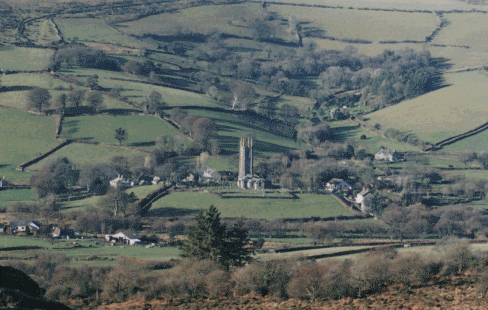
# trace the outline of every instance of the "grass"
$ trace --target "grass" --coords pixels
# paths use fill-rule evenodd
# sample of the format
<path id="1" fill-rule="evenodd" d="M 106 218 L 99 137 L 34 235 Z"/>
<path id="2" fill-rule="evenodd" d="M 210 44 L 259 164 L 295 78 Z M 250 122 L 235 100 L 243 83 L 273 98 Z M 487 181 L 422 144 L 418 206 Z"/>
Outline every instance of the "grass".
<path id="1" fill-rule="evenodd" d="M 343 206 L 332 196 L 326 195 L 300 194 L 298 200 L 272 199 L 259 199 L 255 198 L 243 199 L 236 198 L 220 199 L 210 194 L 203 192 L 174 192 L 169 195 L 164 197 L 154 203 L 149 213 L 153 216 L 173 217 L 174 216 L 195 216 L 201 210 L 206 209 L 212 204 L 218 208 L 221 213 L 222 217 L 233 217 L 260 218 L 269 220 L 279 217 L 289 217 L 294 218 L 318 216 L 323 217 L 342 215 L 352 215 L 352 213 Z"/>
<path id="2" fill-rule="evenodd" d="M 29 48 L 21 47 L 17 47 L 4 45 L 0 45 L 0 69 L 19 70 L 41 70 L 49 64 L 49 60 L 53 53 L 53 51 L 49 49 Z"/>
<path id="3" fill-rule="evenodd" d="M 419 150 L 419 148 L 413 145 L 392 140 L 376 135 L 365 129 L 355 126 L 355 124 L 349 121 L 346 120 L 342 121 L 335 121 L 330 123 L 333 136 L 333 141 L 338 142 L 344 142 L 348 140 L 356 141 L 356 150 L 363 148 L 372 153 L 377 152 L 381 146 L 391 149 L 395 149 L 398 151 L 406 151 Z M 363 140 L 360 139 L 361 135 L 365 135 L 367 139 Z"/>
<path id="4" fill-rule="evenodd" d="M 133 22 L 123 23 L 121 30 L 129 34 L 137 35 L 152 34 L 163 36 L 176 34 L 177 28 L 184 28 L 193 33 L 207 34 L 216 29 L 223 33 L 250 37 L 252 33 L 251 29 L 241 26 L 247 26 L 242 20 L 258 15 L 260 4 L 252 3 L 244 3 L 246 4 L 226 5 L 208 5 L 185 9 L 172 13 L 166 13 L 150 16 Z"/>
<path id="5" fill-rule="evenodd" d="M 46 45 L 55 42 L 59 41 L 59 37 L 56 34 L 56 30 L 54 24 L 48 19 L 42 19 L 32 23 L 27 26 L 27 34 L 31 40 L 35 42 L 39 45 Z"/>
<path id="6" fill-rule="evenodd" d="M 15 108 L 16 109 L 27 110 L 27 97 L 28 93 L 27 89 L 22 91 L 12 91 L 4 92 L 0 93 L 0 106 Z M 106 109 L 134 109 L 133 107 L 126 103 L 114 98 L 108 96 L 103 94 L 104 101 L 104 105 Z M 66 94 L 69 92 L 67 91 L 50 90 L 51 97 L 51 103 L 54 102 L 55 98 L 62 93 Z M 52 109 L 52 105 L 43 109 L 43 110 L 47 110 Z M 87 105 L 86 100 L 82 105 Z"/>
<path id="7" fill-rule="evenodd" d="M 77 132 L 73 134 L 72 138 L 77 139 L 88 139 L 95 141 L 116 144 L 119 142 L 114 138 L 116 128 L 124 128 L 128 135 L 128 139 L 122 145 L 138 147 L 145 149 L 151 149 L 154 147 L 156 138 L 162 135 L 181 135 L 177 131 L 170 127 L 163 121 L 154 117 L 150 117 L 141 115 L 129 116 L 118 116 L 98 115 L 96 116 L 86 116 L 72 117 L 65 119 L 63 125 L 65 130 L 72 128 L 76 128 Z"/>
<path id="8" fill-rule="evenodd" d="M 431 34 L 436 27 L 436 19 L 433 13 L 415 13 L 371 11 L 340 9 L 335 9 L 274 5 L 270 5 L 269 11 L 277 12 L 283 19 L 293 15 L 297 20 L 311 22 L 302 27 L 304 30 L 309 29 L 320 29 L 325 31 L 325 35 L 337 38 L 346 39 L 361 39 L 376 42 L 390 40 L 400 41 L 407 40 L 424 41 L 425 37 Z"/>
<path id="9" fill-rule="evenodd" d="M 442 151 L 451 151 L 456 152 L 471 151 L 475 152 L 486 151 L 488 148 L 488 131 L 485 130 L 477 134 L 467 138 L 461 140 L 447 146 L 443 147 Z"/>
<path id="10" fill-rule="evenodd" d="M 36 199 L 36 195 L 35 192 L 29 189 L 23 189 L 21 190 L 4 190 L 0 191 L 0 206 L 3 202 L 16 201 L 32 201 Z"/>
<path id="11" fill-rule="evenodd" d="M 254 137 L 254 154 L 258 156 L 271 156 L 277 153 L 287 152 L 291 150 L 298 149 L 308 148 L 308 146 L 298 143 L 291 139 L 280 136 L 278 132 L 272 133 L 274 126 L 268 123 L 263 123 L 251 117 L 222 112 L 210 112 L 199 110 L 188 110 L 189 113 L 196 114 L 213 119 L 218 127 L 217 137 L 223 150 L 234 153 L 238 151 L 239 140 L 241 135 L 245 133 L 251 133 Z M 262 125 L 268 127 L 268 130 L 263 129 Z"/>
<path id="12" fill-rule="evenodd" d="M 0 175 L 4 175 L 9 179 L 22 179 L 27 176 L 15 171 L 15 167 L 24 162 L 35 157 L 36 154 L 43 153 L 60 143 L 54 139 L 55 131 L 55 120 L 51 117 L 43 117 L 35 116 L 25 112 L 12 109 L 0 108 Z"/>
<path id="13" fill-rule="evenodd" d="M 1 81 L 1 85 L 6 87 L 15 86 L 41 87 L 48 89 L 52 89 L 58 87 L 64 87 L 68 88 L 70 84 L 56 79 L 48 74 L 20 73 L 15 74 L 10 74 L 3 76 Z"/>
<path id="14" fill-rule="evenodd" d="M 314 255 L 329 254 L 338 253 L 338 252 L 368 248 L 370 246 L 346 246 L 342 247 L 337 247 L 318 249 L 306 250 L 281 253 L 275 253 L 257 254 L 256 257 L 263 259 L 270 259 L 293 258 L 297 258 Z"/>
<path id="15" fill-rule="evenodd" d="M 130 193 L 134 193 L 139 199 L 142 199 L 151 193 L 158 189 L 163 187 L 162 183 L 157 185 L 141 186 L 132 188 L 127 190 L 126 192 L 130 194 Z"/>
<path id="16" fill-rule="evenodd" d="M 78 76 L 84 76 L 82 81 L 86 81 L 89 76 L 95 75 L 95 74 L 99 76 L 99 82 L 104 79 L 116 78 L 120 79 L 137 80 L 143 80 L 136 76 L 129 76 L 122 72 L 118 72 L 98 69 L 85 69 L 79 68 L 81 69 L 64 69 L 59 71 L 59 73 L 72 76 L 74 78 L 78 79 L 77 75 Z"/>
<path id="17" fill-rule="evenodd" d="M 76 38 L 81 41 L 104 42 L 117 43 L 126 46 L 138 48 L 153 48 L 155 47 L 128 35 L 122 33 L 111 27 L 101 20 L 94 18 L 56 18 L 54 21 L 67 41 L 73 40 Z"/>
<path id="18" fill-rule="evenodd" d="M 161 93 L 164 102 L 169 106 L 183 106 L 187 105 L 204 106 L 209 106 L 214 107 L 219 105 L 216 101 L 204 95 L 182 90 L 166 87 L 127 81 L 120 81 L 107 79 L 99 80 L 99 85 L 108 88 L 113 88 L 117 86 L 122 87 L 121 96 L 126 97 L 130 100 L 141 104 L 151 92 L 154 91 Z"/>
<path id="19" fill-rule="evenodd" d="M 370 8 L 391 9 L 414 10 L 438 10 L 441 8 L 444 10 L 451 10 L 455 9 L 466 10 L 470 10 L 474 8 L 484 10 L 484 6 L 475 6 L 456 0 L 420 0 L 416 1 L 390 0 L 379 1 L 375 0 L 301 0 L 278 0 L 274 2 L 306 4 L 311 5 L 316 4 L 321 5 L 338 6 L 358 8 Z"/>
<path id="20" fill-rule="evenodd" d="M 486 103 L 488 99 L 487 76 L 479 72 L 464 72 L 466 73 L 450 74 L 446 76 L 446 87 L 431 92 L 421 96 L 380 110 L 365 116 L 369 123 L 373 125 L 378 122 L 384 128 L 394 128 L 416 134 L 419 139 L 429 142 L 437 142 L 441 140 L 470 130 L 486 122 L 485 114 L 488 110 Z"/>
<path id="21" fill-rule="evenodd" d="M 12 236 L 2 235 L 4 236 L 0 236 L 0 247 L 4 247 L 25 246 L 34 246 L 47 247 L 51 247 L 51 243 L 41 239 L 29 237 L 24 237 Z"/>
<path id="22" fill-rule="evenodd" d="M 96 163 L 101 163 L 108 162 L 112 156 L 123 156 L 127 158 L 132 158 L 138 156 L 146 156 L 146 153 L 136 151 L 136 150 L 125 149 L 117 147 L 104 145 L 93 145 L 73 143 L 62 148 L 46 158 L 35 164 L 27 168 L 28 170 L 33 171 L 38 170 L 46 163 L 58 157 L 67 157 L 75 166 L 79 168 L 84 165 Z"/>

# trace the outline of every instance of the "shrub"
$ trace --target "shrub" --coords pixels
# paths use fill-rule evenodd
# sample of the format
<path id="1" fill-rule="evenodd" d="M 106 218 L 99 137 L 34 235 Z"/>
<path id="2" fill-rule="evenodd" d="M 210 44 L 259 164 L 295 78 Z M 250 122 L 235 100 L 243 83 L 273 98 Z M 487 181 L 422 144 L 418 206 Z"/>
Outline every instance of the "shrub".
<path id="1" fill-rule="evenodd" d="M 288 260 L 281 260 L 279 261 L 267 261 L 261 262 L 257 261 L 236 270 L 232 275 L 232 279 L 235 283 L 235 292 L 241 295 L 253 292 L 262 296 L 271 295 L 275 295 L 279 297 L 287 297 L 287 286 L 294 272 L 295 266 L 295 262 Z"/>
<path id="2" fill-rule="evenodd" d="M 365 140 L 367 138 L 366 135 L 365 136 L 364 134 L 360 136 L 361 141 L 362 140 Z"/>

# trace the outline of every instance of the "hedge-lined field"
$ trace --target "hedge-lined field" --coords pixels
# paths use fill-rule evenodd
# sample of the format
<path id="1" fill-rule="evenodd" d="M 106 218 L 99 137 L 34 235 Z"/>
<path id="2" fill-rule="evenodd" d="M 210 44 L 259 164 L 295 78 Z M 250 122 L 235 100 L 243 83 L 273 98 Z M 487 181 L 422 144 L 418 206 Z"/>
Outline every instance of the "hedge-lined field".
<path id="1" fill-rule="evenodd" d="M 60 149 L 50 156 L 27 168 L 28 170 L 33 171 L 38 170 L 46 163 L 58 157 L 66 157 L 74 164 L 78 167 L 87 164 L 94 164 L 94 159 L 96 159 L 96 163 L 108 162 L 112 156 L 124 156 L 127 158 L 132 158 L 138 156 L 146 156 L 147 154 L 139 151 L 104 145 L 95 145 L 72 143 Z"/>
<path id="2" fill-rule="evenodd" d="M 0 108 L 0 143 L 0 175 L 4 175 L 8 178 L 29 178 L 29 176 L 15 171 L 15 167 L 24 162 L 34 157 L 38 154 L 43 153 L 59 144 L 54 138 L 56 126 L 54 117 L 41 117 L 29 114 L 29 113 L 12 109 Z"/>
<path id="3" fill-rule="evenodd" d="M 324 35 L 344 39 L 358 39 L 376 42 L 390 40 L 400 41 L 407 40 L 424 41 L 426 36 L 430 35 L 436 27 L 436 19 L 434 14 L 430 13 L 416 13 L 390 12 L 319 8 L 277 5 L 270 5 L 269 10 L 277 12 L 281 17 L 286 18 L 292 16 L 298 20 L 310 22 L 303 28 L 317 28 L 325 31 Z"/>
<path id="4" fill-rule="evenodd" d="M 342 142 L 349 140 L 355 141 L 357 145 L 356 150 L 363 148 L 370 151 L 373 154 L 379 150 L 381 146 L 391 149 L 395 149 L 398 151 L 417 151 L 421 148 L 407 143 L 403 143 L 382 137 L 367 130 L 356 126 L 351 121 L 345 120 L 343 121 L 339 121 L 331 122 L 330 124 L 333 137 L 332 141 Z M 359 139 L 363 135 L 367 136 L 365 140 Z"/>
<path id="5" fill-rule="evenodd" d="M 218 139 L 222 149 L 238 153 L 239 140 L 242 135 L 246 133 L 251 133 L 254 138 L 254 154 L 260 156 L 271 156 L 277 153 L 286 152 L 291 150 L 308 148 L 308 146 L 299 143 L 291 139 L 269 132 L 269 130 L 258 128 L 255 120 L 248 116 L 238 115 L 223 112 L 219 112 L 198 110 L 188 110 L 189 113 L 211 118 L 218 126 Z"/>
<path id="6" fill-rule="evenodd" d="M 365 116 L 371 126 L 378 123 L 384 128 L 394 128 L 416 134 L 419 139 L 429 142 L 437 142 L 451 136 L 463 133 L 483 124 L 487 121 L 486 116 L 488 109 L 486 102 L 488 101 L 488 76 L 478 72 L 467 72 L 456 74 L 450 74 L 445 76 L 446 87 L 377 111 Z"/>
<path id="7" fill-rule="evenodd" d="M 83 116 L 66 118 L 63 124 L 63 130 L 68 130 L 76 127 L 77 131 L 71 137 L 75 139 L 88 139 L 93 141 L 117 144 L 119 143 L 114 137 L 116 128 L 121 128 L 125 129 L 128 135 L 128 140 L 122 143 L 126 146 L 133 146 L 145 149 L 153 149 L 156 138 L 162 135 L 179 135 L 181 134 L 172 128 L 163 121 L 157 118 L 140 115 L 128 116 L 119 116 L 97 115 L 95 116 Z M 183 141 L 191 142 L 190 140 L 184 139 Z"/>
<path id="8" fill-rule="evenodd" d="M 178 29 L 187 29 L 192 33 L 207 34 L 216 29 L 220 32 L 239 36 L 251 37 L 252 33 L 251 29 L 247 28 L 243 19 L 251 18 L 258 15 L 260 7 L 259 3 L 243 3 L 245 4 L 225 5 L 208 5 L 185 9 L 172 13 L 164 13 L 147 17 L 139 20 L 122 24 L 124 27 L 120 29 L 126 33 L 135 35 L 154 34 L 162 36 L 169 35 L 175 35 Z"/>
<path id="9" fill-rule="evenodd" d="M 106 24 L 103 20 L 94 18 L 55 18 L 54 21 L 59 28 L 65 39 L 66 40 L 72 40 L 77 37 L 81 41 L 92 41 L 101 42 L 118 43 L 124 46 L 127 46 L 139 48 L 155 48 L 150 44 L 149 44 L 125 34 L 119 32 L 115 29 Z"/>
<path id="10" fill-rule="evenodd" d="M 0 69 L 19 70 L 42 70 L 49 64 L 49 60 L 53 53 L 53 50 L 47 49 L 33 48 L 17 47 L 6 45 L 0 45 Z"/>
<path id="11" fill-rule="evenodd" d="M 151 92 L 154 91 L 161 93 L 164 102 L 169 106 L 183 106 L 187 105 L 204 106 L 209 106 L 214 107 L 219 105 L 216 101 L 202 94 L 166 87 L 129 81 L 125 81 L 106 79 L 102 79 L 98 81 L 101 87 L 110 88 L 121 87 L 120 95 L 126 97 L 130 100 L 141 104 Z"/>
<path id="12" fill-rule="evenodd" d="M 278 199 L 238 198 L 220 199 L 210 194 L 203 192 L 174 192 L 154 202 L 149 214 L 153 216 L 162 216 L 166 217 L 177 216 L 195 216 L 201 210 L 207 210 L 210 205 L 217 207 L 222 217 L 233 217 L 260 218 L 270 220 L 274 218 L 287 217 L 291 218 L 312 217 L 312 216 L 325 217 L 343 215 L 352 215 L 352 213 L 343 206 L 333 197 L 329 195 L 299 194 L 299 199 Z"/>
<path id="13" fill-rule="evenodd" d="M 455 9 L 464 10 L 470 10 L 474 8 L 482 10 L 486 8 L 482 6 L 474 6 L 458 0 L 420 0 L 416 1 L 396 0 L 384 0 L 380 1 L 374 0 L 273 0 L 274 2 L 291 3 L 311 5 L 341 6 L 346 8 L 350 7 L 355 8 L 369 8 L 388 9 L 411 10 L 438 10 L 441 8 L 445 10 L 451 10 Z"/>

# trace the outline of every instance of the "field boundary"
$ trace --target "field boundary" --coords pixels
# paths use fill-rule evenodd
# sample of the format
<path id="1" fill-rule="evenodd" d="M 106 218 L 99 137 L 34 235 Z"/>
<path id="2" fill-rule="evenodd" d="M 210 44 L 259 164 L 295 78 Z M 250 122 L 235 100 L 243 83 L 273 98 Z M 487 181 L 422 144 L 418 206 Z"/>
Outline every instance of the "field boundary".
<path id="1" fill-rule="evenodd" d="M 464 133 L 447 138 L 436 143 L 429 148 L 425 149 L 428 151 L 435 151 L 440 149 L 447 145 L 449 145 L 482 132 L 488 129 L 488 122 L 484 123 L 484 124 Z"/>
<path id="2" fill-rule="evenodd" d="M 63 142 L 55 147 L 40 155 L 18 166 L 17 166 L 16 170 L 21 171 L 25 171 L 26 168 L 44 159 L 58 150 L 62 148 L 67 145 L 71 144 L 74 141 L 70 140 L 66 140 L 68 141 Z"/>

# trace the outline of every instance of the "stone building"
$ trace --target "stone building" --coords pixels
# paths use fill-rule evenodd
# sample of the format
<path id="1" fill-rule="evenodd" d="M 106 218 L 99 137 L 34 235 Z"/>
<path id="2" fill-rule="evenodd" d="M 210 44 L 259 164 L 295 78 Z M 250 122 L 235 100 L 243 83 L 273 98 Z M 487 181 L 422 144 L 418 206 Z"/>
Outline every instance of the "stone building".
<path id="1" fill-rule="evenodd" d="M 264 190 L 266 187 L 266 180 L 253 175 L 253 142 L 252 138 L 241 138 L 240 143 L 239 168 L 239 172 L 237 185 L 239 189 L 247 189 Z"/>

